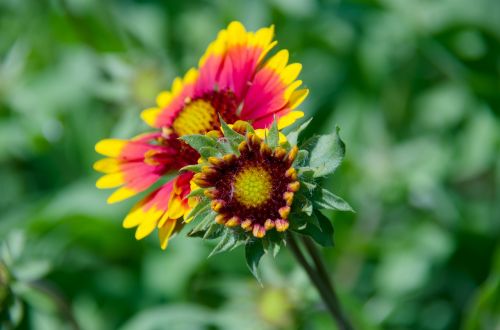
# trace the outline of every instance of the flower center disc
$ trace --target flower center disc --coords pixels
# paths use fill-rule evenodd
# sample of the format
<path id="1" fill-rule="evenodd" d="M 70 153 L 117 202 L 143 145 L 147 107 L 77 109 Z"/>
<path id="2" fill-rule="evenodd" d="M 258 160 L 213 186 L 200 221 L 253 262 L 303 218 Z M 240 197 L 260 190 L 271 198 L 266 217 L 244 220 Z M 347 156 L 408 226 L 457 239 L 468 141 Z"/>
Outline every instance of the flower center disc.
<path id="1" fill-rule="evenodd" d="M 246 207 L 253 208 L 260 206 L 270 199 L 271 196 L 272 180 L 271 176 L 266 169 L 259 166 L 255 167 L 245 168 L 236 174 L 233 185 L 234 189 L 234 195 L 237 200 Z"/>
<path id="2" fill-rule="evenodd" d="M 174 130 L 177 134 L 179 136 L 195 134 L 202 134 L 214 129 L 217 123 L 216 111 L 209 101 L 201 99 L 188 102 L 178 115 L 172 125 Z"/>

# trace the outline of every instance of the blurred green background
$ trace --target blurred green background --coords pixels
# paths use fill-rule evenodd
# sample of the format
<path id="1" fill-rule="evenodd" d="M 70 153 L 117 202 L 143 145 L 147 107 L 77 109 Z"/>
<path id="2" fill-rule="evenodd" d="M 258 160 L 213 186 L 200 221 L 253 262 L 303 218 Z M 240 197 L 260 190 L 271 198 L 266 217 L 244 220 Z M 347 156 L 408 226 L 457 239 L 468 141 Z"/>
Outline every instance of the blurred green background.
<path id="1" fill-rule="evenodd" d="M 197 63 L 206 46 L 229 21 L 239 19 L 251 30 L 274 23 L 280 48 L 290 49 L 292 60 L 303 63 L 302 79 L 312 92 L 301 108 L 314 119 L 308 133 L 330 132 L 338 124 L 347 147 L 346 162 L 327 184 L 357 210 L 356 214 L 330 213 L 336 229 L 336 248 L 323 251 L 345 307 L 358 329 L 500 329 L 500 2 L 496 0 L 410 0 L 348 1 L 334 0 L 208 1 L 0 0 L 0 311 L 2 329 L 84 329 L 336 329 L 314 289 L 287 251 L 282 250 L 276 262 L 266 257 L 261 265 L 265 288 L 259 286 L 245 266 L 242 248 L 206 259 L 213 243 L 177 236 L 165 253 L 159 249 L 156 236 L 137 243 L 132 230 L 121 229 L 121 220 L 134 201 L 109 206 L 104 202 L 108 193 L 96 190 L 92 163 L 98 158 L 92 146 L 104 137 L 127 138 L 146 129 L 138 115 L 173 78 Z"/>

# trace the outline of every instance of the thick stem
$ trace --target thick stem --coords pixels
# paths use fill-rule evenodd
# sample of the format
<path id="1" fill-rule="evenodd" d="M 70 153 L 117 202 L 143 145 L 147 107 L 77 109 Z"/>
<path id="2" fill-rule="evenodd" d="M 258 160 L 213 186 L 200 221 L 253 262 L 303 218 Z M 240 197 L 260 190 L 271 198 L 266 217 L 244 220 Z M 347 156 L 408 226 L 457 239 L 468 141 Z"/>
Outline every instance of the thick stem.
<path id="1" fill-rule="evenodd" d="M 320 277 L 327 287 L 331 294 L 332 302 L 340 320 L 343 325 L 343 329 L 352 329 L 352 326 L 343 311 L 334 286 L 332 281 L 329 275 L 325 264 L 314 242 L 308 237 L 302 235 L 302 240 L 313 261 L 318 272 Z"/>
<path id="2" fill-rule="evenodd" d="M 331 284 L 327 284 L 323 278 L 318 273 L 309 263 L 306 259 L 299 246 L 293 234 L 289 233 L 287 236 L 287 241 L 293 254 L 298 262 L 304 269 L 308 275 L 312 283 L 315 285 L 329 312 L 337 323 L 339 329 L 344 330 L 351 330 L 352 328 L 347 320 L 342 313 L 339 307 L 338 300 L 335 295 L 334 291 L 331 290 Z"/>

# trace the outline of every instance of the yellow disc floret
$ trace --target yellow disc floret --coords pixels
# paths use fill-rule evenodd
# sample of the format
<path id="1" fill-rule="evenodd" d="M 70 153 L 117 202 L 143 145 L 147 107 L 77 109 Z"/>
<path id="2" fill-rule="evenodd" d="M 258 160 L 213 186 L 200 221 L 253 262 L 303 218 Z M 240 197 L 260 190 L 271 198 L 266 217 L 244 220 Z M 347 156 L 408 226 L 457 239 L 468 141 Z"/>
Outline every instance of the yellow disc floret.
<path id="1" fill-rule="evenodd" d="M 180 136 L 194 134 L 202 134 L 213 129 L 214 127 L 214 121 L 216 121 L 216 111 L 210 102 L 200 99 L 198 100 L 188 101 L 175 120 L 172 125 L 175 132 Z"/>
<path id="2" fill-rule="evenodd" d="M 259 166 L 257 167 L 248 167 L 237 173 L 234 180 L 234 196 L 243 205 L 250 208 L 259 206 L 266 202 L 271 197 L 272 179 L 267 170 Z"/>

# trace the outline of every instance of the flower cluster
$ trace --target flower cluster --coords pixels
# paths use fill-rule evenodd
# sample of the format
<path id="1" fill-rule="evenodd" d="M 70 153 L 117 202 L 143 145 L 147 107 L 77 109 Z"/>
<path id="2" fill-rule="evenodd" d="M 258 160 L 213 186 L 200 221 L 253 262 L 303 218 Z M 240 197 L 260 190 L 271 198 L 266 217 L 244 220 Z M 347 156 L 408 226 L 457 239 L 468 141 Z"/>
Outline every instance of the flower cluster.
<path id="1" fill-rule="evenodd" d="M 299 88 L 302 82 L 296 79 L 301 71 L 301 65 L 297 63 L 288 64 L 289 55 L 287 50 L 280 50 L 272 56 L 267 56 L 277 43 L 273 41 L 274 27 L 263 28 L 254 33 L 246 31 L 241 23 L 232 21 L 226 29 L 220 31 L 215 41 L 211 43 L 199 62 L 198 67 L 190 69 L 183 77 L 175 79 L 170 91 L 161 92 L 156 99 L 157 106 L 142 111 L 141 117 L 155 131 L 140 135 L 130 140 L 106 139 L 97 143 L 95 151 L 107 157 L 95 163 L 94 169 L 105 174 L 97 182 L 97 187 L 103 189 L 120 187 L 108 199 L 109 203 L 119 202 L 148 189 L 159 180 L 183 167 L 197 162 L 199 154 L 178 138 L 193 134 L 203 134 L 220 128 L 220 118 L 231 124 L 239 120 L 250 121 L 255 128 L 267 128 L 276 117 L 280 128 L 290 125 L 304 114 L 296 109 L 307 96 L 308 90 Z M 188 219 L 186 215 L 192 207 L 187 196 L 191 192 L 190 183 L 193 174 L 186 171 L 159 187 L 133 207 L 123 224 L 127 228 L 137 227 L 136 238 L 141 239 L 153 232 L 157 227 L 162 249 L 167 247 L 169 237 L 182 226 L 180 218 Z"/>
<path id="2" fill-rule="evenodd" d="M 322 245 L 333 245 L 333 228 L 330 220 L 321 213 L 322 209 L 347 211 L 352 209 L 346 202 L 320 185 L 321 178 L 334 172 L 341 162 L 346 148 L 337 133 L 304 139 L 300 136 L 310 121 L 284 134 L 282 130 L 304 115 L 296 109 L 308 94 L 308 89 L 298 89 L 302 82 L 296 79 L 301 69 L 300 63 L 288 64 L 288 51 L 282 50 L 269 57 L 268 52 L 277 44 L 273 39 L 273 27 L 261 29 L 254 33 L 246 31 L 240 23 L 233 22 L 217 36 L 201 59 L 197 68 L 189 70 L 184 77 L 175 79 L 169 92 L 161 92 L 157 99 L 157 106 L 143 111 L 141 118 L 155 130 L 129 140 L 107 139 L 97 142 L 96 151 L 107 157 L 96 162 L 93 168 L 105 174 L 97 182 L 97 188 L 119 188 L 108 199 L 109 203 L 118 202 L 148 189 L 167 174 L 176 173 L 175 177 L 162 185 L 136 204 L 123 222 L 125 228 L 137 227 L 136 238 L 141 239 L 158 229 L 161 247 L 165 249 L 173 233 L 187 227 L 188 236 L 209 239 L 221 238 L 211 254 L 245 245 L 248 264 L 254 274 L 259 258 L 267 251 L 277 252 L 285 243 L 288 230 L 309 236 Z"/>

